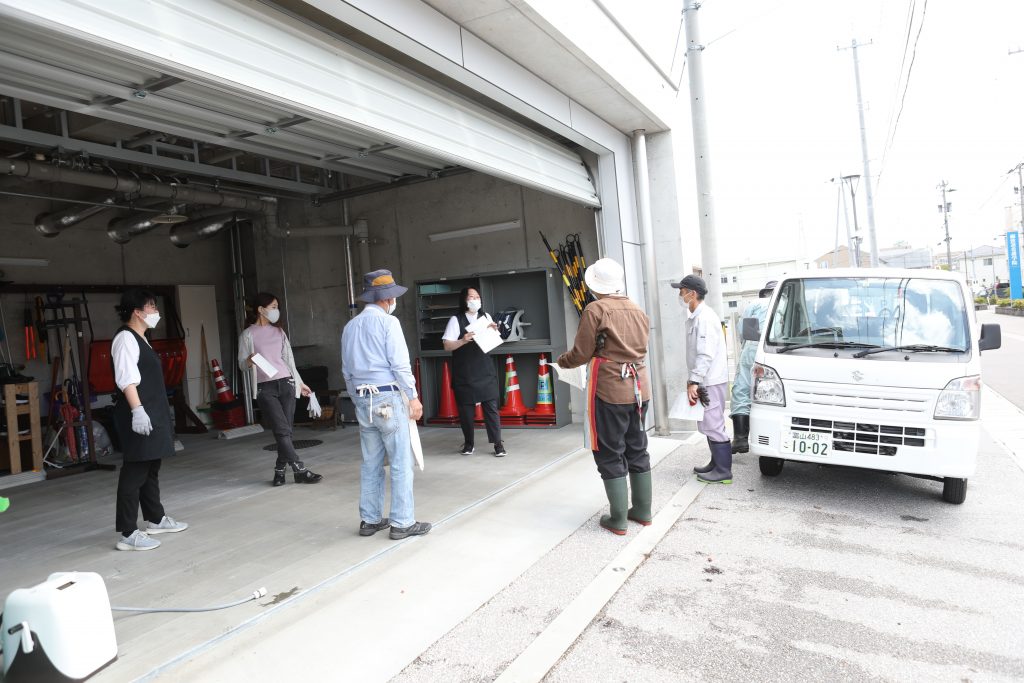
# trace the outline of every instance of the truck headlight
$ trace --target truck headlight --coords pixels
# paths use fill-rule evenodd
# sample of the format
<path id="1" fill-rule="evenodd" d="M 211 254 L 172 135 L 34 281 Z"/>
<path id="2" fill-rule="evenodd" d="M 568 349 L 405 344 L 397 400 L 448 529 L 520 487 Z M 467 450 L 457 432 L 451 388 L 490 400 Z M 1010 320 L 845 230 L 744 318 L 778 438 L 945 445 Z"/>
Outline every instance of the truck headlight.
<path id="1" fill-rule="evenodd" d="M 975 375 L 951 380 L 940 393 L 937 400 L 934 415 L 934 419 L 969 420 L 977 420 L 980 415 L 980 397 L 981 381 L 979 375 Z"/>
<path id="2" fill-rule="evenodd" d="M 754 403 L 782 406 L 786 406 L 784 388 L 782 380 L 773 368 L 759 363 L 755 363 L 752 370 L 752 375 L 754 387 L 752 398 Z"/>

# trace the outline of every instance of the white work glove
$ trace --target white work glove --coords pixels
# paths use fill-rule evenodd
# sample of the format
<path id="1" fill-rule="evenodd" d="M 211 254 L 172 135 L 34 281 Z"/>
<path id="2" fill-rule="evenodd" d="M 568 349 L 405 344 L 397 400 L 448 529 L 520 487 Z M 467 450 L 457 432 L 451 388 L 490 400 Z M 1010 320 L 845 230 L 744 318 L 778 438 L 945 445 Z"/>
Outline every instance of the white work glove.
<path id="1" fill-rule="evenodd" d="M 319 418 L 322 414 L 322 409 L 316 397 L 315 393 L 310 393 L 309 397 L 308 413 L 311 418 Z"/>
<path id="2" fill-rule="evenodd" d="M 152 421 L 142 405 L 132 409 L 132 431 L 138 434 L 146 436 L 150 435 L 153 430 Z"/>

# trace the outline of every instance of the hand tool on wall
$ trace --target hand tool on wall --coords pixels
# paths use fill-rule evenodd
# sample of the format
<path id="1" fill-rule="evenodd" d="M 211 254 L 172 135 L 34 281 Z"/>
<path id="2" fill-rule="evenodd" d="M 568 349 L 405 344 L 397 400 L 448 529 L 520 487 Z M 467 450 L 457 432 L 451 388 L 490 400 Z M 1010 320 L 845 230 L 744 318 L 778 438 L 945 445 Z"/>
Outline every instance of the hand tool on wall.
<path id="1" fill-rule="evenodd" d="M 26 308 L 24 312 L 24 327 L 25 349 L 25 357 L 26 361 L 38 358 L 36 334 L 36 330 L 33 322 L 32 309 Z"/>
<path id="2" fill-rule="evenodd" d="M 35 323 L 37 331 L 37 342 L 39 346 L 38 350 L 43 356 L 48 364 L 51 362 L 48 349 L 49 331 L 45 325 L 45 310 L 42 296 L 36 296 L 34 301 L 35 305 Z"/>
<path id="3" fill-rule="evenodd" d="M 539 231 L 545 246 L 551 258 L 559 272 L 573 302 L 574 308 L 576 309 L 578 316 L 582 316 L 583 307 L 583 303 L 578 297 L 575 290 L 568 277 L 564 264 L 560 260 L 559 252 L 552 248 L 550 244 L 544 235 L 543 232 Z"/>

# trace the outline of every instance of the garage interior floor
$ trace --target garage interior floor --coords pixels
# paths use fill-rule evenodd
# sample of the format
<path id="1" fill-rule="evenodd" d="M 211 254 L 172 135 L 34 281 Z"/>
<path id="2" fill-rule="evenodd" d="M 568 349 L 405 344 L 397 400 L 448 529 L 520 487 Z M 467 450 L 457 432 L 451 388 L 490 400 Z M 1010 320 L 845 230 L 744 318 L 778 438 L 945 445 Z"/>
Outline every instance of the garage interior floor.
<path id="1" fill-rule="evenodd" d="M 162 498 L 168 515 L 191 524 L 185 533 L 159 535 L 163 546 L 150 552 L 115 551 L 114 508 L 117 473 L 95 471 L 4 490 L 12 506 L 0 519 L 0 597 L 17 588 L 35 585 L 55 571 L 91 571 L 104 577 L 112 605 L 139 607 L 199 607 L 225 604 L 266 586 L 268 597 L 232 609 L 198 614 L 114 614 L 120 659 L 100 675 L 103 680 L 127 680 L 162 672 L 189 651 L 208 647 L 237 627 L 309 590 L 345 581 L 348 575 L 379 561 L 394 562 L 408 546 L 427 539 L 394 542 L 384 532 L 370 538 L 358 537 L 359 448 L 357 426 L 332 431 L 297 427 L 295 439 L 321 439 L 324 444 L 298 451 L 309 468 L 325 476 L 320 485 L 295 484 L 290 476 L 285 487 L 270 486 L 275 454 L 262 448 L 274 441 L 267 433 L 226 441 L 204 436 L 181 436 L 186 450 L 164 461 L 161 472 Z M 480 430 L 476 456 L 460 456 L 461 432 L 454 428 L 422 428 L 421 433 L 427 469 L 416 473 L 416 518 L 444 529 L 448 521 L 474 514 L 475 506 L 526 478 L 537 479 L 581 449 L 582 437 L 579 424 L 558 429 L 504 431 L 508 457 L 494 458 Z M 603 498 L 596 476 L 587 489 L 584 520 L 599 509 Z"/>

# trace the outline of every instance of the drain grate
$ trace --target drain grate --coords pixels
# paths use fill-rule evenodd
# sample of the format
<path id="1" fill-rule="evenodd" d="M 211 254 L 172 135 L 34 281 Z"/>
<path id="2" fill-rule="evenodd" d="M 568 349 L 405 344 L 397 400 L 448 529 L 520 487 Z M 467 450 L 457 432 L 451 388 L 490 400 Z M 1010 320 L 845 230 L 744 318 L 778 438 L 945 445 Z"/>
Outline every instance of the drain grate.
<path id="1" fill-rule="evenodd" d="M 312 439 L 314 440 L 294 440 L 293 445 L 296 450 L 309 448 L 321 445 L 324 441 Z M 278 448 L 276 443 L 264 446 L 263 450 L 270 451 L 277 451 Z"/>

